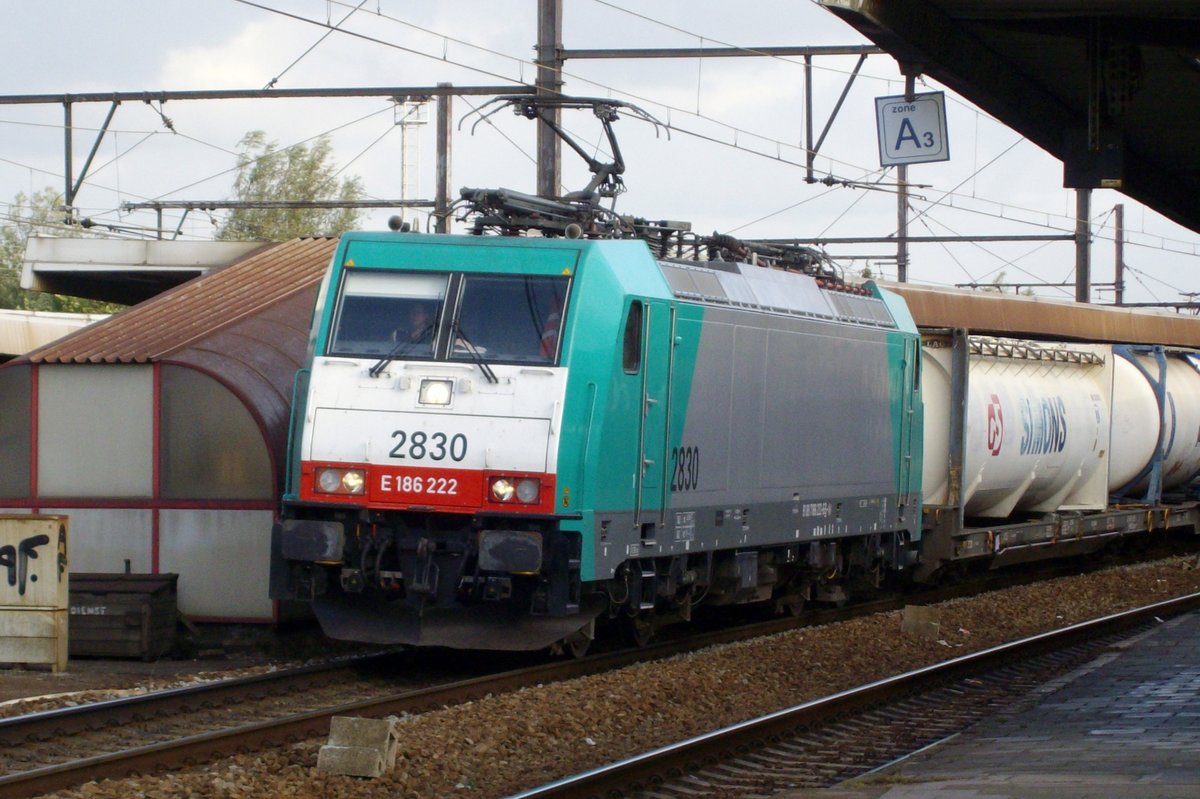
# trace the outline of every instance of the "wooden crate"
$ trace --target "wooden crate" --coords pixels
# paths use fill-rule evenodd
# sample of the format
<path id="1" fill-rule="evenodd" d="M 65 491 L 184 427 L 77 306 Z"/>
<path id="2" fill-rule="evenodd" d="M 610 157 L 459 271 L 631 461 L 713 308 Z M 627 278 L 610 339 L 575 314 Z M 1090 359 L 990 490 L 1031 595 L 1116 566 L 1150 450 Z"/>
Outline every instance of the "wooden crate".
<path id="1" fill-rule="evenodd" d="M 74 573 L 70 577 L 70 641 L 69 652 L 71 656 L 124 657 L 138 657 L 150 661 L 166 654 L 174 647 L 177 616 L 177 574 Z"/>

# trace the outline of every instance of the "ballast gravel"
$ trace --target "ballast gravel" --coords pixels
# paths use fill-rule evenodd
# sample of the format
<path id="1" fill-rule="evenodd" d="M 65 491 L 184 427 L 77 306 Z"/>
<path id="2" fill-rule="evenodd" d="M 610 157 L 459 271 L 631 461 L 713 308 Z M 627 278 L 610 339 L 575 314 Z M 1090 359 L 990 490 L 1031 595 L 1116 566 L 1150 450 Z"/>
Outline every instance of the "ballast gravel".
<path id="1" fill-rule="evenodd" d="M 353 798 L 501 797 L 662 745 L 795 704 L 972 651 L 1155 601 L 1200 591 L 1195 555 L 1065 578 L 940 604 L 940 638 L 930 639 L 901 634 L 899 612 L 791 632 L 718 647 L 600 675 L 526 689 L 402 719 L 399 728 L 399 756 L 394 770 L 375 780 L 327 775 L 316 770 L 317 754 L 325 739 L 306 740 L 286 748 L 229 758 L 209 765 L 162 775 L 91 783 L 54 796 L 95 799 L 142 797 L 149 799 L 295 797 Z"/>

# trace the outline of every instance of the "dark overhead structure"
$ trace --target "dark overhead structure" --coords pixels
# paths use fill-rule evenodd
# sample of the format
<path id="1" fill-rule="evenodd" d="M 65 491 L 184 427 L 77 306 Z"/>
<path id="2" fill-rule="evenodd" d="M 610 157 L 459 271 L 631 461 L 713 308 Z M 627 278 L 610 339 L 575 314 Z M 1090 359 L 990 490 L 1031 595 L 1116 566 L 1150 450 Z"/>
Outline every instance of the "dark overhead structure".
<path id="1" fill-rule="evenodd" d="M 1188 0 L 818 0 L 824 6 L 897 58 L 906 74 L 925 74 L 948 86 L 1063 161 L 1066 188 L 1115 188 L 1188 228 L 1200 232 L 1200 50 L 1200 2 Z"/>

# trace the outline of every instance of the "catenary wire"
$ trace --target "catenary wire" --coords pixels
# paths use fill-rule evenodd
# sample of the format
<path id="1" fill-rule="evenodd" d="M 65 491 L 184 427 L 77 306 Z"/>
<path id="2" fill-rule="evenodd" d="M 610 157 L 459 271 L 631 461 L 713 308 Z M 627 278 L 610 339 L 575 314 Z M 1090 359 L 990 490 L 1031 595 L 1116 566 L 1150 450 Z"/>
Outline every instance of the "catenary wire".
<path id="1" fill-rule="evenodd" d="M 282 77 L 308 55 L 337 30 L 367 2 L 367 0 L 360 0 L 357 6 L 353 7 L 342 19 L 323 34 L 310 46 L 264 86 L 264 90 L 272 89 Z"/>
<path id="2" fill-rule="evenodd" d="M 578 75 L 574 75 L 564 70 L 560 70 L 561 75 L 573 77 L 593 85 L 631 97 L 672 110 L 702 119 L 721 126 L 733 131 L 735 139 L 732 143 L 720 140 L 695 131 L 678 127 L 667 122 L 668 128 L 699 139 L 728 146 L 767 158 L 798 167 L 807 168 L 807 164 L 801 164 L 782 157 L 780 153 L 782 148 L 794 149 L 803 152 L 808 152 L 805 148 L 800 147 L 726 123 L 698 112 L 693 113 L 684 109 L 674 107 L 651 98 L 647 98 L 606 85 Z M 479 46 L 461 39 L 453 39 L 430 29 L 412 24 L 389 15 L 385 15 L 380 12 L 375 12 L 379 16 L 442 38 L 446 40 L 451 40 L 461 44 L 510 59 L 516 63 L 529 64 L 525 60 L 502 54 L 497 51 Z M 775 144 L 777 148 L 777 153 L 774 157 L 767 153 L 742 146 L 737 139 L 740 134 L 744 134 L 758 140 Z M 329 27 L 328 23 L 322 23 L 318 20 L 312 20 L 296 15 L 246 0 L 237 0 L 237 2 L 257 7 L 263 10 L 282 14 L 286 16 L 320 26 Z M 350 32 L 354 35 L 365 38 L 390 47 L 395 47 L 416 54 L 431 58 L 436 57 L 412 48 L 407 48 L 372 37 L 365 37 L 361 34 Z M 496 74 L 464 63 L 451 61 L 455 65 L 494 76 Z M 617 10 L 632 14 L 648 19 L 649 18 L 607 2 L 600 3 Z M 855 165 L 825 156 L 821 156 L 832 164 L 837 163 L 847 166 Z M 993 162 L 1015 147 L 1016 143 L 995 158 Z M 666 24 L 656 20 L 649 20 L 661 24 Z M 697 34 L 689 32 L 689 34 L 702 38 Z M 752 52 L 752 48 L 743 48 Z M 954 188 L 959 188 L 964 184 L 960 184 Z M 978 109 L 972 109 L 978 114 Z M 444 56 L 441 60 L 447 60 Z"/>
<path id="3" fill-rule="evenodd" d="M 732 131 L 736 137 L 745 136 L 791 150 L 807 153 L 806 148 L 727 123 L 712 117 L 683 109 L 655 99 L 617 88 L 565 70 L 559 70 L 559 75 L 582 81 L 601 89 L 676 112 L 701 119 Z M 491 77 L 528 85 L 528 81 L 494 72 L 490 70 L 404 46 L 377 37 L 339 28 L 338 32 L 387 47 L 446 63 Z M 249 0 L 233 0 L 239 3 L 320 27 L 329 27 L 329 24 Z M 833 164 L 867 171 L 859 165 L 822 155 L 820 157 Z M 719 140 L 676 127 L 667 122 L 667 128 L 721 144 Z M 769 154 L 739 146 L 736 142 L 730 146 L 772 159 Z M 532 63 L 512 56 L 503 56 L 517 63 L 528 65 Z M 782 158 L 774 158 L 785 163 L 800 166 L 807 166 Z"/>
<path id="4" fill-rule="evenodd" d="M 320 138 L 392 110 L 392 106 L 390 105 L 358 117 L 279 149 L 283 152 L 302 145 L 306 145 Z M 236 165 L 203 178 L 162 193 L 153 199 L 158 199 L 173 194 L 177 194 L 188 189 L 225 175 L 236 172 L 240 169 L 242 165 Z M 260 159 L 251 159 L 250 164 Z M 258 158 L 266 158 L 265 154 Z M 112 209 L 113 213 L 119 209 Z"/>
<path id="5" fill-rule="evenodd" d="M 653 99 L 644 97 L 615 88 L 584 77 L 560 69 L 560 74 L 564 77 L 572 77 L 586 82 L 592 85 L 665 108 L 669 111 L 673 110 L 725 127 L 734 132 L 735 141 L 731 143 L 691 130 L 667 124 L 669 130 L 675 130 L 686 135 L 706 141 L 719 144 L 794 166 L 807 168 L 807 164 L 803 164 L 784 158 L 779 154 L 782 147 L 807 152 L 805 148 L 800 147 L 737 127 L 700 113 L 695 113 L 663 103 Z M 411 23 L 393 16 L 384 14 L 377 10 L 376 15 L 380 17 L 434 36 L 485 52 L 508 59 L 518 64 L 534 66 L 531 62 L 481 46 L 465 40 L 447 36 L 431 29 Z M 768 153 L 742 146 L 735 138 L 740 134 L 744 134 L 767 143 L 774 143 L 777 148 L 777 153 L 774 157 Z M 623 8 L 612 3 L 595 0 L 613 9 L 638 16 L 648 20 L 674 29 L 702 39 L 706 38 L 711 41 L 720 41 L 712 37 L 704 37 L 698 34 L 662 22 Z M 254 6 L 263 10 L 278 13 L 319 26 L 330 27 L 328 23 L 322 23 L 318 20 L 312 20 L 296 15 L 246 0 L 236 0 L 244 4 Z M 396 48 L 429 58 L 438 58 L 430 54 L 410 48 L 406 48 L 374 37 L 367 37 L 357 33 L 352 34 L 387 46 Z M 445 61 L 470 70 L 482 72 L 489 75 L 496 76 L 496 74 L 461 62 L 451 61 L 443 56 L 440 60 Z M 978 109 L 961 102 L 951 96 L 955 101 L 968 108 L 978 115 L 982 114 L 986 118 L 995 120 L 990 115 L 984 114 Z M 830 163 L 854 167 L 855 165 L 825 156 L 820 156 Z M 793 64 L 799 63 L 789 59 L 776 57 Z M 347 3 L 334 1 L 337 5 L 347 6 Z M 753 53 L 753 48 L 741 48 Z M 884 80 L 891 82 L 891 79 L 877 78 Z M 959 188 L 964 184 L 960 184 L 954 188 Z M 1002 207 L 1004 203 L 996 203 Z M 878 76 L 866 76 L 874 78 Z"/>
<path id="6" fill-rule="evenodd" d="M 733 145 L 738 147 L 738 149 L 742 149 L 746 150 L 751 153 L 763 155 L 765 157 L 771 157 L 771 156 L 767 154 L 759 153 L 757 151 L 735 145 Z M 855 202 L 858 202 L 861 198 L 861 194 L 860 197 L 855 200 Z M 606 4 L 615 8 L 619 8 L 615 6 L 611 6 L 613 4 Z M 685 131 L 681 130 L 681 132 L 688 133 L 688 131 Z M 774 159 L 777 160 L 786 160 L 784 159 Z M 757 134 L 750 134 L 753 135 L 757 136 Z M 219 174 L 223 174 L 225 173 L 221 173 Z M 190 185 L 194 185 L 196 184 L 192 184 Z M 711 120 L 714 121 L 716 120 Z"/>

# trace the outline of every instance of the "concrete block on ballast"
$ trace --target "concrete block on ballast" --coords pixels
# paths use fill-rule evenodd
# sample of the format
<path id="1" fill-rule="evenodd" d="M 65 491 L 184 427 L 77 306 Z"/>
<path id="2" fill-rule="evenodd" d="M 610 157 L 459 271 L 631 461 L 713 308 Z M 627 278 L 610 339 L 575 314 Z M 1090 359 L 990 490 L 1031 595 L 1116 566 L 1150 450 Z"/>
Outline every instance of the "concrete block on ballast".
<path id="1" fill-rule="evenodd" d="M 336 716 L 331 719 L 329 744 L 345 746 L 359 746 L 379 748 L 383 750 L 395 748 L 395 726 L 398 720 L 394 715 L 381 719 L 369 718 Z"/>
<path id="2" fill-rule="evenodd" d="M 326 773 L 375 778 L 393 769 L 397 755 L 396 717 L 373 719 L 349 717 L 332 717 L 329 742 L 319 750 L 317 768 Z"/>
<path id="3" fill-rule="evenodd" d="M 331 774 L 373 778 L 379 777 L 390 769 L 385 764 L 379 750 L 368 747 L 348 747 L 333 745 L 323 745 L 319 751 L 317 767 L 319 771 Z"/>
<path id="4" fill-rule="evenodd" d="M 902 633 L 931 640 L 938 640 L 940 636 L 940 611 L 935 607 L 906 605 L 903 610 L 901 629 Z"/>

